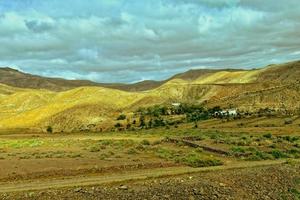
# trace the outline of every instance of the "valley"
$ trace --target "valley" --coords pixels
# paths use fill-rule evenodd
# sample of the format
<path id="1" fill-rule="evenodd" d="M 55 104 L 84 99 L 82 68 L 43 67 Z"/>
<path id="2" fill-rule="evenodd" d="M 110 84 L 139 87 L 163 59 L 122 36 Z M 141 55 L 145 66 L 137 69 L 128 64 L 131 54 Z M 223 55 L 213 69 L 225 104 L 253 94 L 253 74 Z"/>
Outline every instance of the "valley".
<path id="1" fill-rule="evenodd" d="M 112 89 L 108 87 L 90 86 L 82 86 L 63 91 L 47 89 L 36 89 L 11 86 L 4 84 L 17 85 L 4 80 L 0 81 L 0 129 L 30 128 L 34 131 L 45 131 L 46 127 L 50 126 L 54 127 L 54 132 L 77 132 L 81 130 L 99 131 L 102 130 L 111 130 L 117 122 L 116 118 L 123 113 L 129 116 L 140 108 L 145 108 L 157 105 L 163 105 L 168 106 L 175 103 L 200 105 L 208 109 L 218 106 L 224 109 L 234 108 L 242 112 L 256 113 L 261 109 L 269 109 L 274 110 L 283 115 L 298 115 L 300 108 L 299 94 L 300 61 L 278 65 L 272 65 L 261 69 L 249 70 L 199 70 L 192 73 L 188 72 L 182 74 L 176 75 L 155 88 L 147 89 L 141 91 L 131 92 L 118 89 Z M 21 76 L 26 76 L 13 83 L 25 81 L 28 79 L 26 75 Z M 48 79 L 39 77 L 39 82 L 48 81 Z"/>
<path id="2" fill-rule="evenodd" d="M 256 199 L 298 199 L 300 192 L 299 184 L 300 142 L 300 61 L 251 70 L 194 70 L 183 73 L 161 82 L 145 82 L 114 88 L 117 84 L 105 85 L 82 81 L 76 83 L 65 80 L 39 77 L 28 75 L 9 69 L 4 69 L 5 73 L 10 72 L 10 78 L 0 79 L 0 199 L 54 199 L 97 199 L 125 199 L 132 198 L 139 199 L 139 194 L 148 199 L 245 199 L 249 193 Z M 187 197 L 178 192 L 183 190 Z M 273 187 L 279 188 L 273 192 Z M 23 81 L 30 83 L 23 85 Z M 14 79 L 15 73 L 19 75 Z"/>

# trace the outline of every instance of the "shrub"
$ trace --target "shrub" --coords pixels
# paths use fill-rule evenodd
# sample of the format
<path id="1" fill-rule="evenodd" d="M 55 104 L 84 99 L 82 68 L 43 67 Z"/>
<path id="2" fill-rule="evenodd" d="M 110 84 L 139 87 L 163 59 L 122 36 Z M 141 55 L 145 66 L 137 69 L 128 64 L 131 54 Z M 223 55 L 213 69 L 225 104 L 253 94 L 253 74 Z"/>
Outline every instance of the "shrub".
<path id="1" fill-rule="evenodd" d="M 245 149 L 244 149 L 240 147 L 232 147 L 231 150 L 233 153 L 245 153 Z"/>
<path id="2" fill-rule="evenodd" d="M 198 128 L 198 125 L 195 121 L 194 128 Z"/>
<path id="3" fill-rule="evenodd" d="M 284 136 L 283 139 L 287 141 L 292 143 L 298 141 L 299 139 L 299 137 L 297 136 L 291 137 L 293 136 Z"/>
<path id="4" fill-rule="evenodd" d="M 149 140 L 142 140 L 141 143 L 143 145 L 150 145 L 150 144 Z"/>
<path id="5" fill-rule="evenodd" d="M 116 119 L 119 120 L 125 120 L 126 119 L 126 115 L 124 114 L 120 114 L 122 115 L 118 115 L 120 116 Z"/>
<path id="6" fill-rule="evenodd" d="M 289 157 L 287 155 L 279 150 L 273 150 L 271 153 L 272 155 L 275 159 L 285 158 Z"/>
<path id="7" fill-rule="evenodd" d="M 155 120 L 154 118 L 153 127 L 156 127 L 165 126 L 166 124 L 162 118 L 156 118 Z"/>
<path id="8" fill-rule="evenodd" d="M 104 160 L 110 156 L 106 154 L 101 154 L 99 157 L 100 160 Z"/>
<path id="9" fill-rule="evenodd" d="M 289 150 L 288 151 L 287 153 L 296 155 L 295 154 L 297 155 L 298 154 L 300 154 L 300 150 L 296 148 L 293 148 Z"/>
<path id="10" fill-rule="evenodd" d="M 144 151 L 145 149 L 145 147 L 141 144 L 140 144 L 136 146 L 136 149 L 140 151 Z"/>
<path id="11" fill-rule="evenodd" d="M 288 125 L 293 123 L 293 119 L 289 118 L 288 118 L 284 120 L 284 124 Z"/>
<path id="12" fill-rule="evenodd" d="M 266 133 L 268 134 L 264 134 L 263 137 L 270 139 L 272 138 L 272 134 L 270 133 Z"/>
<path id="13" fill-rule="evenodd" d="M 123 126 L 119 123 L 117 123 L 113 126 L 115 126 L 115 128 L 119 128 Z"/>
<path id="14" fill-rule="evenodd" d="M 160 148 L 156 150 L 156 155 L 161 158 L 170 160 L 174 159 L 174 154 L 177 153 L 173 151 L 168 149 L 162 148 Z"/>
<path id="15" fill-rule="evenodd" d="M 255 154 L 256 156 L 263 160 L 272 159 L 272 156 L 268 154 L 261 151 L 256 151 Z"/>
<path id="16" fill-rule="evenodd" d="M 81 157 L 81 154 L 79 153 L 73 153 L 67 156 L 71 158 L 76 158 Z"/>
<path id="17" fill-rule="evenodd" d="M 275 149 L 276 147 L 276 145 L 275 144 L 271 144 L 270 146 L 269 144 L 269 147 Z"/>
<path id="18" fill-rule="evenodd" d="M 127 151 L 127 154 L 137 154 L 138 153 L 135 149 L 131 148 Z"/>
<path id="19" fill-rule="evenodd" d="M 53 132 L 53 128 L 50 126 L 48 126 L 46 130 L 48 134 L 49 133 L 52 133 Z"/>
<path id="20" fill-rule="evenodd" d="M 199 147 L 195 150 L 197 153 L 202 153 L 203 152 L 203 148 Z"/>
<path id="21" fill-rule="evenodd" d="M 92 152 L 99 152 L 100 151 L 100 147 L 96 146 L 93 146 L 89 148 L 89 151 Z"/>
<path id="22" fill-rule="evenodd" d="M 209 139 L 214 139 L 214 140 L 219 138 L 219 135 L 215 133 L 209 136 L 211 138 Z"/>
<path id="23" fill-rule="evenodd" d="M 194 154 L 190 154 L 185 157 L 187 158 L 183 158 L 182 161 L 182 162 L 192 167 L 203 167 L 214 166 L 218 166 L 223 164 L 222 161 L 215 159 L 204 159 L 199 156 L 200 155 Z"/>

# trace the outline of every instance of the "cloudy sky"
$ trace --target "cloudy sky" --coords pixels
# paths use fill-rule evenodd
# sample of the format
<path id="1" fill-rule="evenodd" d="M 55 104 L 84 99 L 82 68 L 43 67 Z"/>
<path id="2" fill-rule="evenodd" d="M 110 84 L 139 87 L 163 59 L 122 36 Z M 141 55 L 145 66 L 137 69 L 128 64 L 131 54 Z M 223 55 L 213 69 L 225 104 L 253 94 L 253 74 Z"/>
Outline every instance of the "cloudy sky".
<path id="1" fill-rule="evenodd" d="M 164 79 L 176 73 L 185 71 L 192 68 L 248 68 L 259 67 L 273 63 L 277 63 L 300 59 L 300 5 L 299 0 L 287 0 L 283 1 L 267 0 L 0 0 L 0 66 L 10 66 L 26 72 L 47 76 L 71 79 L 88 79 L 100 82 L 132 82 L 149 79 L 159 80 Z"/>

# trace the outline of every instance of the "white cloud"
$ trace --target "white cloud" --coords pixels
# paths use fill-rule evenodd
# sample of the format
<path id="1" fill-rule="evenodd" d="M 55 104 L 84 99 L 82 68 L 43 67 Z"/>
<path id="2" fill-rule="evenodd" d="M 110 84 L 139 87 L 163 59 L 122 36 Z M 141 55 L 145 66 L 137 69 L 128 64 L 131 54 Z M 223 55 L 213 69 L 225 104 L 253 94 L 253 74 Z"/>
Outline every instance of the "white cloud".
<path id="1" fill-rule="evenodd" d="M 63 76 L 71 79 L 78 78 L 88 78 L 92 80 L 108 82 L 113 81 L 130 82 L 144 78 L 162 79 L 180 71 L 201 66 L 212 67 L 256 67 L 274 62 L 285 61 L 298 58 L 300 43 L 298 36 L 300 14 L 300 5 L 294 0 L 283 2 L 248 0 L 149 0 L 142 1 L 126 0 L 107 0 L 103 1 L 91 0 L 87 3 L 81 0 L 46 0 L 42 1 L 34 0 L 25 0 L 21 1 L 11 1 L 7 4 L 0 3 L 0 59 L 1 63 L 17 66 L 26 71 L 49 76 Z"/>

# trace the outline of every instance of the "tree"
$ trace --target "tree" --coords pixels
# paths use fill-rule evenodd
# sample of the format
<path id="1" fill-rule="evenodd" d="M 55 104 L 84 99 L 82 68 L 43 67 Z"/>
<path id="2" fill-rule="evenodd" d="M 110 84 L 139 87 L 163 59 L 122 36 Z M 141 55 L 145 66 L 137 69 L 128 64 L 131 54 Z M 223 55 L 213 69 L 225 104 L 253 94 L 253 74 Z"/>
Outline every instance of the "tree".
<path id="1" fill-rule="evenodd" d="M 140 117 L 140 127 L 145 127 L 145 125 L 146 127 L 145 118 L 142 114 Z"/>
<path id="2" fill-rule="evenodd" d="M 220 106 L 215 106 L 215 107 L 208 109 L 208 112 L 211 114 L 215 114 L 217 112 L 221 112 L 222 110 Z"/>
<path id="3" fill-rule="evenodd" d="M 53 133 L 53 128 L 50 126 L 48 126 L 46 130 L 47 132 L 48 133 Z"/>
<path id="4" fill-rule="evenodd" d="M 157 127 L 164 126 L 166 125 L 163 119 L 161 118 L 158 118 L 154 119 L 153 127 Z"/>
<path id="5" fill-rule="evenodd" d="M 148 123 L 148 127 L 151 128 L 153 124 L 152 119 L 150 119 Z"/>

